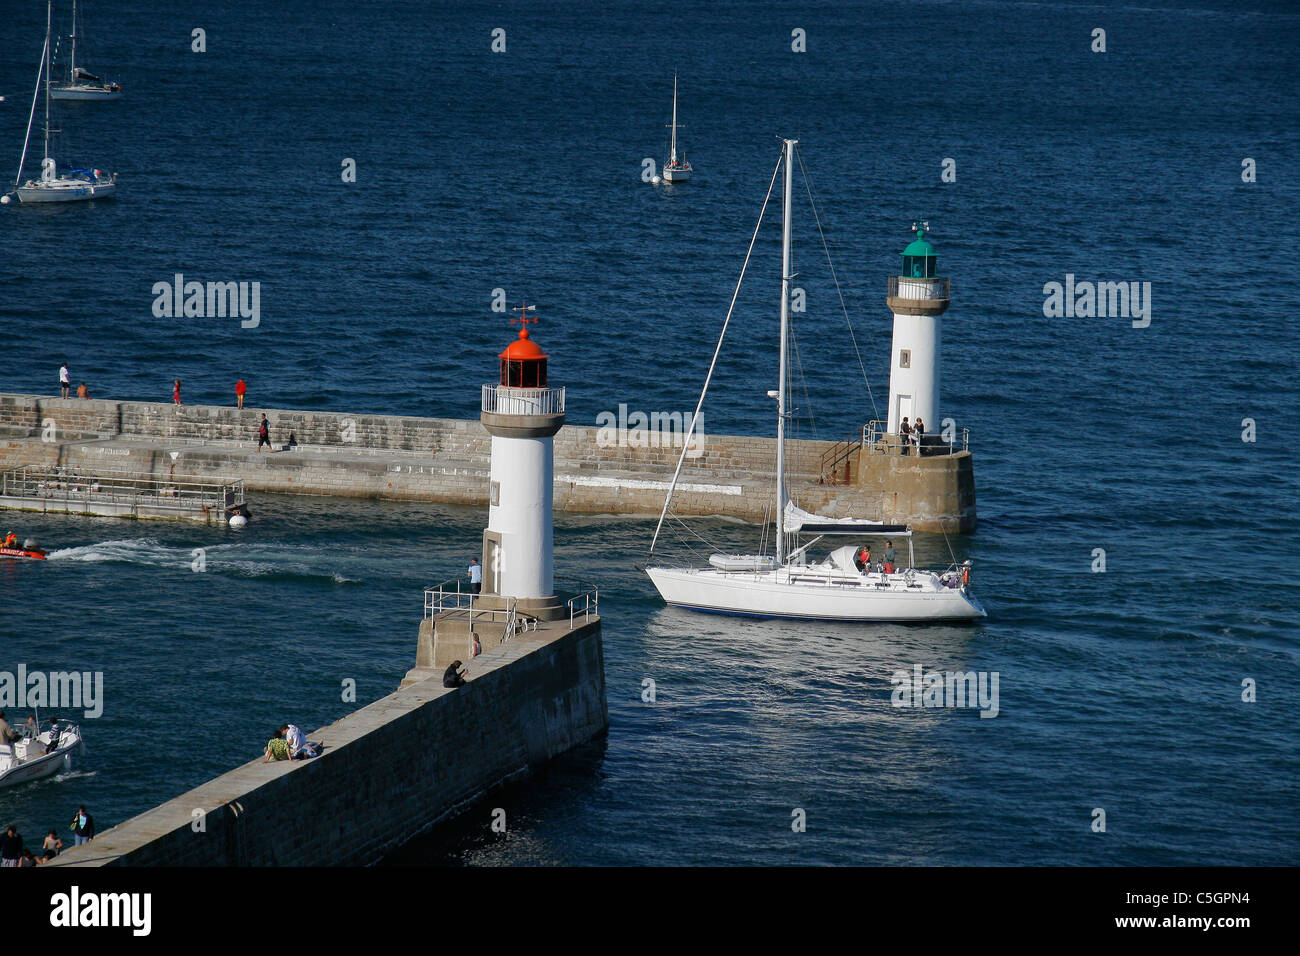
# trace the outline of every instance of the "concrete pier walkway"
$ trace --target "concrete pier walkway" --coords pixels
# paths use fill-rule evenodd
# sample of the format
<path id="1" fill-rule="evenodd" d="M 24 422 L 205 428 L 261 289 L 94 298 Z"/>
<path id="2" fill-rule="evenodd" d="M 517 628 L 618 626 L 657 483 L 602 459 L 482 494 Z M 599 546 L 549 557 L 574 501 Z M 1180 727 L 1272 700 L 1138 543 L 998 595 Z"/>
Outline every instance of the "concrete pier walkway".
<path id="1" fill-rule="evenodd" d="M 177 478 L 242 478 L 245 490 L 427 501 L 483 506 L 489 501 L 490 438 L 478 421 L 301 411 L 49 398 L 0 393 L 0 467 L 63 465 L 86 471 L 105 466 Z M 975 523 L 974 483 L 969 452 L 921 458 L 878 455 L 865 448 L 828 474 L 823 472 L 831 441 L 787 441 L 787 484 L 802 508 L 827 514 L 906 522 L 923 531 L 970 531 Z M 649 431 L 615 431 L 566 424 L 555 438 L 555 508 L 560 511 L 658 515 L 681 449 L 672 434 Z M 709 435 L 684 466 L 672 507 L 677 514 L 726 515 L 753 521 L 765 519 L 774 486 L 775 446 L 771 438 Z M 257 451 L 257 427 L 265 411 L 275 452 Z"/>

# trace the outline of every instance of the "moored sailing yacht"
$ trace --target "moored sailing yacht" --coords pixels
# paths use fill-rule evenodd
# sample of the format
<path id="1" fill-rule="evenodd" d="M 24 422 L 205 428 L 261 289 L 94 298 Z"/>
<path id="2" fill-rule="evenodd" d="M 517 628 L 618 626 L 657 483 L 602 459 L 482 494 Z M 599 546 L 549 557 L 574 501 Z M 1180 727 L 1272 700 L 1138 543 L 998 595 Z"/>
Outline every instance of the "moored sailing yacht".
<path id="1" fill-rule="evenodd" d="M 70 36 L 71 49 L 67 82 L 51 84 L 50 95 L 53 99 L 88 101 L 115 99 L 121 96 L 122 88 L 120 84 L 108 82 L 76 65 L 77 41 L 77 0 L 73 0 L 72 9 L 72 32 Z"/>
<path id="2" fill-rule="evenodd" d="M 785 139 L 782 154 L 784 177 L 779 388 L 767 394 L 777 402 L 775 555 L 711 555 L 708 568 L 649 567 L 645 570 L 667 604 L 707 611 L 765 617 L 854 621 L 918 621 L 973 620 L 987 615 L 970 590 L 970 562 L 954 563 L 943 571 L 916 568 L 910 529 L 903 525 L 888 525 L 863 519 L 822 517 L 799 509 L 787 496 L 784 479 L 788 354 L 792 173 L 794 140 Z M 848 545 L 834 549 L 822 562 L 809 563 L 807 551 L 825 536 L 848 536 L 860 539 L 885 539 L 880 561 L 871 561 L 865 548 Z M 652 557 L 713 372 L 711 365 L 650 547 Z M 894 539 L 907 542 L 907 563 L 900 562 L 892 547 Z M 800 536 L 813 538 L 800 544 Z"/>
<path id="3" fill-rule="evenodd" d="M 13 193 L 21 203 L 41 203 L 74 201 L 110 197 L 115 193 L 117 176 L 101 170 L 70 166 L 60 168 L 50 153 L 50 76 L 52 0 L 47 3 L 47 31 L 21 159 Z M 23 181 L 23 172 L 36 111 L 36 102 L 44 85 L 44 148 L 40 179 Z M 7 203 L 10 197 L 6 195 L 2 200 Z"/>
<path id="4" fill-rule="evenodd" d="M 671 127 L 670 156 L 663 169 L 663 180 L 672 183 L 688 181 L 693 171 L 689 162 L 683 157 L 679 158 L 677 151 L 677 77 L 675 73 L 674 78 L 673 117 Z"/>

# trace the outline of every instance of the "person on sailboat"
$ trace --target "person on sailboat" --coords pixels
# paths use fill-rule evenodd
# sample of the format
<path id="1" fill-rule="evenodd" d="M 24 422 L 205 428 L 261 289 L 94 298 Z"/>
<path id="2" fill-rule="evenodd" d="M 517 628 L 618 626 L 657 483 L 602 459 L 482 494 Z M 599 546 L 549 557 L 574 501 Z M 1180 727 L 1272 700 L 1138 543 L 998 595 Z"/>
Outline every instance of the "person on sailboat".
<path id="1" fill-rule="evenodd" d="M 895 569 L 896 557 L 896 553 L 892 545 L 892 540 L 887 539 L 885 545 L 882 556 L 883 560 L 883 571 L 887 574 L 893 573 Z"/>
<path id="2" fill-rule="evenodd" d="M 871 570 L 871 555 L 869 546 L 862 545 L 855 556 L 855 563 L 860 572 L 869 573 Z"/>

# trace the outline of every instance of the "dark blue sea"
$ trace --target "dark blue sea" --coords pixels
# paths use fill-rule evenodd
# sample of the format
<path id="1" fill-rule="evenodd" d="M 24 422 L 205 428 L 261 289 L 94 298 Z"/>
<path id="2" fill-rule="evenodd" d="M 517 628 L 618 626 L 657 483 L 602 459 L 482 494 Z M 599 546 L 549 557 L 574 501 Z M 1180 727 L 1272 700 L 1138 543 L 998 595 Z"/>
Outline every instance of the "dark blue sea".
<path id="1" fill-rule="evenodd" d="M 166 402 L 178 377 L 187 403 L 230 403 L 241 376 L 254 406 L 471 418 L 514 328 L 492 306 L 494 289 L 537 306 L 553 384 L 568 386 L 569 421 L 591 424 L 603 410 L 675 411 L 694 405 L 784 136 L 797 137 L 811 187 L 795 185 L 795 262 L 809 307 L 796 317 L 797 434 L 836 439 L 886 411 L 891 323 L 884 290 L 916 218 L 927 218 L 953 298 L 944 323 L 942 413 L 972 431 L 980 527 L 968 537 L 917 536 L 924 560 L 970 557 L 989 619 L 975 626 L 860 626 L 742 621 L 664 608 L 640 570 L 654 522 L 619 516 L 556 516 L 557 569 L 600 584 L 610 712 L 609 738 L 492 799 L 511 821 L 506 836 L 491 833 L 487 806 L 396 855 L 393 862 L 474 864 L 1295 864 L 1299 846 L 1300 694 L 1297 433 L 1300 10 L 1292 3 L 763 2 L 749 3 L 86 2 L 81 61 L 126 87 L 119 103 L 60 104 L 55 158 L 119 172 L 116 200 L 56 207 L 0 206 L 0 390 L 52 394 L 60 361 L 98 397 Z M 86 802 L 102 830 L 260 754 L 270 729 L 286 719 L 313 729 L 350 711 L 339 690 L 351 678 L 363 705 L 392 691 L 413 659 L 422 587 L 460 573 L 487 520 L 483 510 L 259 495 L 244 532 L 66 517 L 4 518 L 54 551 L 49 563 L 0 564 L 0 669 L 103 671 L 104 715 L 85 722 L 88 754 L 75 773 L 0 792 L 0 816 L 34 841 Z M 779 227 L 770 208 L 704 413 L 706 431 L 770 435 L 776 360 Z M 14 184 L 44 32 L 44 5 L 7 0 L 0 30 L 0 189 Z M 915 667 L 1000 675 L 1000 712 L 892 707 L 890 675 Z M 197 281 L 260 282 L 260 320 L 155 317 L 153 285 L 179 274 Z M 1150 283 L 1150 319 L 1044 316 L 1044 284 L 1076 280 Z M 679 75 L 680 144 L 697 175 L 682 187 L 644 183 L 642 160 L 666 158 L 673 72 Z M 759 529 L 713 520 L 702 531 L 751 547 Z M 824 233 L 862 359 L 860 366 L 821 245 Z M 207 571 L 190 570 L 194 548 L 206 548 Z M 505 29 L 506 53 L 491 53 L 493 29 Z"/>

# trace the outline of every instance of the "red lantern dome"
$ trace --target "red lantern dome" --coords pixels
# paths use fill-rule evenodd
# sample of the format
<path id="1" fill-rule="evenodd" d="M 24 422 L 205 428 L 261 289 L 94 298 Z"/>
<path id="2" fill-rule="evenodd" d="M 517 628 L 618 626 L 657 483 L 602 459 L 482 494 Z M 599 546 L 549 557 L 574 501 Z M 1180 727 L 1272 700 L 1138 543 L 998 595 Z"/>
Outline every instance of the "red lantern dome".
<path id="1" fill-rule="evenodd" d="M 547 384 L 547 354 L 532 340 L 526 327 L 528 321 L 536 322 L 536 318 L 528 319 L 526 310 L 530 307 L 524 306 L 522 317 L 518 321 L 526 325 L 519 331 L 519 337 L 500 353 L 500 385 L 508 387 L 537 388 L 545 388 Z"/>

